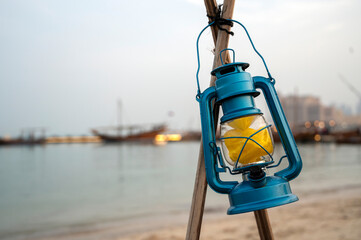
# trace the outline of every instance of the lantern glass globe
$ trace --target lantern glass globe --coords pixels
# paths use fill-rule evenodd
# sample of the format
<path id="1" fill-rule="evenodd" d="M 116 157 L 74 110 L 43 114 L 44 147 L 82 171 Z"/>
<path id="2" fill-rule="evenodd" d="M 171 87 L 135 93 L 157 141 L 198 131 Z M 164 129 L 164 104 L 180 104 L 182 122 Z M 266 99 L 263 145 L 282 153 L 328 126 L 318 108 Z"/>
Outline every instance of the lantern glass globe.
<path id="1" fill-rule="evenodd" d="M 272 134 L 270 128 L 262 114 L 245 116 L 227 121 L 221 124 L 221 147 L 224 158 L 229 164 L 235 168 L 239 168 L 260 163 L 270 162 L 274 149 L 274 144 Z"/>

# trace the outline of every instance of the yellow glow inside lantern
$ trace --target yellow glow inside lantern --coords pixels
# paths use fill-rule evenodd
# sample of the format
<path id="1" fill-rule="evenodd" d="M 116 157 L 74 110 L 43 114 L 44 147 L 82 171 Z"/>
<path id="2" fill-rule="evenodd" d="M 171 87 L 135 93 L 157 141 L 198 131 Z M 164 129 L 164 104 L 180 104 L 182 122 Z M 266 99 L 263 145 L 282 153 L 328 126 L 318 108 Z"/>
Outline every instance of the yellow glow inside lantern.
<path id="1" fill-rule="evenodd" d="M 252 115 L 231 120 L 226 122 L 221 125 L 221 134 L 223 155 L 228 163 L 234 166 L 238 159 L 239 159 L 237 167 L 258 163 L 271 161 L 270 157 L 268 153 L 272 155 L 274 148 L 272 135 L 263 116 L 261 115 Z"/>

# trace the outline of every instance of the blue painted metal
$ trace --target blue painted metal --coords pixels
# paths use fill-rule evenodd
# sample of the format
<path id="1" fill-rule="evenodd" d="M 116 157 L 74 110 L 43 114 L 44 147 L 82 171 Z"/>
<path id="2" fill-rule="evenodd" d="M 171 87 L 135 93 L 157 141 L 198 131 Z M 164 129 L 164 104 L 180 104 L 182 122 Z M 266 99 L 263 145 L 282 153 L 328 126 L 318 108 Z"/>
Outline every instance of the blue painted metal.
<path id="1" fill-rule="evenodd" d="M 288 181 L 293 179 L 298 176 L 302 168 L 302 161 L 279 100 L 274 86 L 275 82 L 271 75 L 263 58 L 255 48 L 251 39 L 245 27 L 240 23 L 234 20 L 230 20 L 241 25 L 245 30 L 254 50 L 261 58 L 266 68 L 268 74 L 268 78 L 262 77 L 253 77 L 244 70 L 250 65 L 248 63 L 236 62 L 223 65 L 213 70 L 211 74 L 216 76 L 215 87 L 210 87 L 201 94 L 198 75 L 200 67 L 199 52 L 198 45 L 199 39 L 204 30 L 214 23 L 211 23 L 203 29 L 197 39 L 197 48 L 198 68 L 196 76 L 198 89 L 197 97 L 200 107 L 204 155 L 205 161 L 207 181 L 210 187 L 217 192 L 225 194 L 229 194 L 229 198 L 231 206 L 228 211 L 228 214 L 234 214 L 258 210 L 277 206 L 293 202 L 298 200 L 297 196 L 292 194 Z M 234 181 L 224 181 L 220 179 L 219 172 L 225 172 L 227 168 L 232 175 L 230 168 L 225 165 L 220 155 L 219 147 L 216 146 L 216 142 L 214 122 L 213 101 L 221 106 L 224 114 L 221 118 L 221 123 L 234 119 L 250 115 L 259 114 L 263 113 L 255 107 L 254 98 L 259 95 L 258 88 L 262 90 L 279 134 L 289 163 L 288 167 L 276 173 L 275 176 L 264 176 L 258 179 L 249 178 L 241 183 Z M 273 161 L 256 165 L 266 167 L 272 167 Z M 249 166 L 234 172 L 240 173 L 249 171 Z"/>
<path id="2" fill-rule="evenodd" d="M 287 155 L 285 155 L 281 157 L 276 165 L 269 166 L 266 168 L 270 169 L 268 168 L 274 168 L 279 166 L 284 158 L 287 158 Z"/>
<path id="3" fill-rule="evenodd" d="M 279 135 L 288 159 L 289 166 L 285 169 L 274 174 L 277 176 L 279 176 L 289 180 L 291 180 L 297 177 L 301 171 L 302 167 L 302 161 L 296 144 L 292 133 L 289 126 L 274 86 L 274 82 L 268 78 L 260 77 L 253 77 L 256 88 L 260 88 L 263 92 L 268 106 L 271 114 Z"/>
<path id="4" fill-rule="evenodd" d="M 197 85 L 197 89 L 198 88 L 196 97 L 197 101 L 199 100 L 201 92 L 199 80 L 200 63 L 199 50 L 199 40 L 204 31 L 209 27 L 215 23 L 214 21 L 210 23 L 207 26 L 202 29 L 197 38 L 196 44 L 197 56 L 197 60 L 198 66 L 196 74 Z"/>
<path id="5" fill-rule="evenodd" d="M 244 116 L 256 114 L 261 114 L 261 111 L 255 107 L 254 97 L 259 95 L 260 93 L 255 90 L 254 84 L 251 75 L 247 72 L 244 71 L 249 65 L 246 63 L 237 62 L 220 66 L 212 71 L 211 74 L 217 77 L 215 84 L 217 95 L 217 102 L 221 104 L 224 115 L 221 119 L 221 123 L 225 122 L 229 120 Z"/>
<path id="6" fill-rule="evenodd" d="M 230 207 L 228 210 L 227 214 L 236 214 L 254 211 L 278 206 L 294 202 L 298 200 L 298 198 L 296 195 L 292 194 L 290 186 L 288 181 L 280 177 L 270 176 L 266 178 L 266 185 L 262 187 L 253 187 L 250 181 L 244 181 L 240 183 L 233 189 L 229 195 Z"/>
<path id="7" fill-rule="evenodd" d="M 233 55 L 233 62 L 235 62 L 235 51 L 234 50 L 230 48 L 226 48 L 226 49 L 221 50 L 219 55 L 220 55 L 221 64 L 224 65 L 223 59 L 222 56 L 222 52 L 227 51 L 227 50 L 232 51 Z"/>
<path id="8" fill-rule="evenodd" d="M 238 24 L 243 28 L 246 33 L 249 40 L 251 44 L 253 49 L 256 53 L 261 59 L 266 69 L 268 75 L 270 79 L 274 80 L 274 79 L 271 75 L 271 74 L 263 57 L 257 50 L 255 47 L 253 42 L 247 30 L 243 24 L 237 21 L 232 19 L 227 19 L 230 21 L 234 22 Z"/>
<path id="9" fill-rule="evenodd" d="M 212 149 L 211 144 L 216 142 L 214 127 L 214 121 L 212 105 L 212 100 L 216 98 L 216 90 L 214 87 L 210 87 L 203 92 L 200 97 L 200 107 L 202 130 L 203 147 L 205 162 L 207 181 L 210 187 L 215 191 L 221 193 L 230 193 L 234 187 L 239 183 L 235 181 L 230 181 L 226 182 L 222 181 L 219 176 L 219 172 L 216 170 L 218 165 L 217 160 L 217 155 L 213 148 Z"/>

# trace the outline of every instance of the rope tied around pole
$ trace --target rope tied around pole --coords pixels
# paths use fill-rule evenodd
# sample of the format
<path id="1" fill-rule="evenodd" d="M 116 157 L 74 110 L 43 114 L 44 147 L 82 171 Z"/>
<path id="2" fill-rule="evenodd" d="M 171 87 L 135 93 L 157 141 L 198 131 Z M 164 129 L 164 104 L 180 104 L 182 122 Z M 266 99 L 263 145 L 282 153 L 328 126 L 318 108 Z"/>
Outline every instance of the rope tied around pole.
<path id="1" fill-rule="evenodd" d="M 219 30 L 224 31 L 228 34 L 232 35 L 233 37 L 234 33 L 232 31 L 228 31 L 228 30 L 222 27 L 222 25 L 225 25 L 233 27 L 233 22 L 227 19 L 222 18 L 221 16 L 222 12 L 222 8 L 223 4 L 220 4 L 216 10 L 215 9 L 216 14 L 215 16 L 211 16 L 207 14 L 207 17 L 211 20 L 207 23 L 211 24 L 213 21 L 216 26 L 217 26 Z"/>

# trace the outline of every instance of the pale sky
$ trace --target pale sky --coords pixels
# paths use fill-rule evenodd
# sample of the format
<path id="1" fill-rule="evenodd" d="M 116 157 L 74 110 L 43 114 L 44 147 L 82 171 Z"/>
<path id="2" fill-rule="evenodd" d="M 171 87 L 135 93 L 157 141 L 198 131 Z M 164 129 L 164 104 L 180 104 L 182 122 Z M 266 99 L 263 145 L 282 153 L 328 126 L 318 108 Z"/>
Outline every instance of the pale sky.
<path id="1" fill-rule="evenodd" d="M 195 41 L 200 31 L 208 22 L 202 0 L 117 1 L 83 0 L 0 0 L 0 135 L 17 135 L 23 127 L 45 127 L 48 134 L 88 134 L 90 128 L 115 124 L 117 120 L 117 101 L 122 101 L 122 123 L 145 123 L 170 122 L 172 128 L 184 129 L 195 128 L 200 124 L 198 104 L 195 100 L 196 88 L 196 56 Z M 234 18 L 246 26 L 257 48 L 265 58 L 272 74 L 276 79 L 276 89 L 285 95 L 292 93 L 318 95 L 325 104 L 347 104 L 354 108 L 358 99 L 339 78 L 340 73 L 361 92 L 361 2 L 357 0 L 262 0 L 237 0 L 235 7 Z M 234 27 L 235 36 L 231 38 L 230 46 L 236 50 L 236 61 L 249 62 L 251 66 L 248 70 L 253 76 L 265 74 L 262 63 L 253 52 L 241 28 Z M 208 30 L 201 39 L 201 83 L 203 90 L 208 85 L 213 57 L 211 51 L 214 43 Z M 173 117 L 168 116 L 169 110 L 175 113 Z"/>

